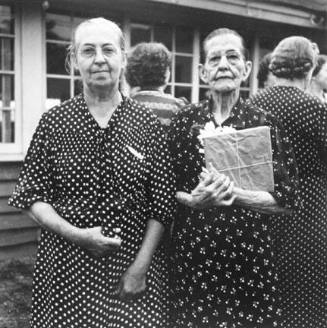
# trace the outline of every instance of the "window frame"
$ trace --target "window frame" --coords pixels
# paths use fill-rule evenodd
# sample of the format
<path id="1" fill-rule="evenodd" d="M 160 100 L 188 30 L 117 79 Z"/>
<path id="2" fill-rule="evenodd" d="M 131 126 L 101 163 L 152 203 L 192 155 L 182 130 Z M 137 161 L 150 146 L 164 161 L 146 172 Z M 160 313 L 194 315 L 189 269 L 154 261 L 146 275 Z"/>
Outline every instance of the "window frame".
<path id="1" fill-rule="evenodd" d="M 21 17 L 19 7 L 15 5 L 4 2 L 5 3 L 0 3 L 0 5 L 11 7 L 13 12 L 14 24 L 14 35 L 10 34 L 2 33 L 0 36 L 11 37 L 14 39 L 14 52 L 13 50 L 14 56 L 13 60 L 14 66 L 13 71 L 8 71 L 10 72 L 2 71 L 14 76 L 14 99 L 15 103 L 14 114 L 15 119 L 14 132 L 14 143 L 8 143 L 0 142 L 0 161 L 17 160 L 21 160 L 23 156 L 23 145 L 22 138 L 23 134 L 22 117 L 23 117 L 21 99 L 21 60 L 20 60 L 22 52 L 21 51 Z"/>

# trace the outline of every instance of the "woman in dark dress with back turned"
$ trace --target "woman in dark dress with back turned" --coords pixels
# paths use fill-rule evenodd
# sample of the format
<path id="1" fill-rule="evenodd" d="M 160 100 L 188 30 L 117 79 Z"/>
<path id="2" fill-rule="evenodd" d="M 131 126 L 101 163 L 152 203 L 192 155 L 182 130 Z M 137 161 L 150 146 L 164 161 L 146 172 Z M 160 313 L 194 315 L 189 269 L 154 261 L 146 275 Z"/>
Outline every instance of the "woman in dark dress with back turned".
<path id="1" fill-rule="evenodd" d="M 252 103 L 276 115 L 283 124 L 294 150 L 299 170 L 300 190 L 302 201 L 302 207 L 294 212 L 291 217 L 279 217 L 274 221 L 275 231 L 274 235 L 277 249 L 277 264 L 279 271 L 283 315 L 282 328 L 327 328 L 327 162 L 327 111 L 323 104 L 316 98 L 304 92 L 308 86 L 316 61 L 316 54 L 311 42 L 303 37 L 290 37 L 281 41 L 273 53 L 270 68 L 276 78 L 276 85 L 258 94 L 252 99 Z"/>
<path id="2" fill-rule="evenodd" d="M 126 79 L 131 88 L 131 98 L 151 109 L 158 118 L 165 131 L 167 131 L 172 118 L 187 102 L 185 98 L 177 98 L 168 93 L 164 92 L 170 79 L 171 69 L 171 54 L 163 43 L 151 42 L 148 43 L 145 42 L 137 44 L 128 54 L 127 59 L 127 64 L 125 73 Z"/>

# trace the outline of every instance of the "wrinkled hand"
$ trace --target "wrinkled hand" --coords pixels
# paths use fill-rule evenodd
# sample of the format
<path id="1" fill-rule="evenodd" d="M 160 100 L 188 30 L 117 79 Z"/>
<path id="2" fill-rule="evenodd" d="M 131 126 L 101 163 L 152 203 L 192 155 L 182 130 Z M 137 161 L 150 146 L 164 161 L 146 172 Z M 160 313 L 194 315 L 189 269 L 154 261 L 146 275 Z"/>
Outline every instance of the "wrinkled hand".
<path id="1" fill-rule="evenodd" d="M 76 243 L 80 246 L 84 248 L 88 251 L 94 256 L 99 257 L 103 256 L 111 252 L 118 250 L 121 244 L 122 240 L 117 236 L 113 238 L 107 237 L 104 236 L 101 231 L 103 229 L 99 226 L 97 227 L 81 229 L 80 228 L 78 240 Z"/>
<path id="2" fill-rule="evenodd" d="M 143 295 L 146 289 L 146 273 L 137 269 L 132 264 L 122 276 L 120 280 L 118 288 L 117 293 L 120 299 L 125 301 L 128 300 L 132 300 Z"/>
<path id="3" fill-rule="evenodd" d="M 178 201 L 190 207 L 197 209 L 205 209 L 213 207 L 222 206 L 230 206 L 235 199 L 235 195 L 233 193 L 234 183 L 230 181 L 229 177 L 226 176 L 214 170 L 208 171 L 204 169 L 200 176 L 200 182 L 196 187 L 190 194 L 183 192 L 178 192 L 177 197 Z"/>

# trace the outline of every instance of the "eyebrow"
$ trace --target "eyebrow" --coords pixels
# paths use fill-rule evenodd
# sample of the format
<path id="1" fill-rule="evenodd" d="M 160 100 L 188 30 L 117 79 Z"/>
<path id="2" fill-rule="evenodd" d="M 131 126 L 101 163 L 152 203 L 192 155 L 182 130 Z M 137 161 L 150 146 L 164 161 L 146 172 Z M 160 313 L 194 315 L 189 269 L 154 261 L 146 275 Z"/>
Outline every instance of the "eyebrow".
<path id="1" fill-rule="evenodd" d="M 93 43 L 84 43 L 86 44 L 81 44 L 81 46 L 95 46 L 95 44 Z M 114 46 L 114 44 L 112 43 L 105 43 L 100 46 Z"/>

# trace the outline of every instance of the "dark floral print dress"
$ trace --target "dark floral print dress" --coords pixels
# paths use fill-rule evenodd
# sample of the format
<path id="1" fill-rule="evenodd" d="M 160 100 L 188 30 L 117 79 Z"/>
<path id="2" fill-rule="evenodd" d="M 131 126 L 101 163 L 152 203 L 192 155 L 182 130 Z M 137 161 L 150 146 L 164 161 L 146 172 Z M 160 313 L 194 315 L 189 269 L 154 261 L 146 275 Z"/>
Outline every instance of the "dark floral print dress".
<path id="1" fill-rule="evenodd" d="M 277 244 L 277 266 L 280 279 L 281 298 L 284 317 L 281 327 L 288 328 L 327 328 L 327 107 L 318 100 L 295 87 L 281 86 L 275 86 L 255 96 L 251 101 L 262 108 L 274 114 L 282 123 L 293 147 L 299 171 L 300 187 L 300 195 L 303 203 L 301 208 L 293 212 L 292 216 L 286 220 L 276 218 L 274 225 L 274 238 Z"/>
<path id="2" fill-rule="evenodd" d="M 203 328 L 207 327 L 232 328 L 236 327 L 249 328 L 263 328 L 276 327 L 280 313 L 278 306 L 278 295 L 276 291 L 277 278 L 275 272 L 273 257 L 273 248 L 270 237 L 270 217 L 241 207 L 218 207 L 206 210 L 195 210 L 179 204 L 174 225 L 171 261 L 171 284 L 172 290 L 171 313 L 171 327 Z M 201 145 L 197 137 L 198 128 L 213 119 L 210 99 L 198 104 L 185 107 L 173 120 L 170 132 L 170 146 L 173 158 L 174 169 L 177 175 L 177 190 L 189 192 L 198 184 L 200 171 L 205 164 L 203 154 L 199 152 Z M 230 116 L 222 125 L 242 129 L 264 125 L 270 126 L 273 152 L 275 188 L 273 195 L 281 206 L 291 208 L 296 205 L 297 170 L 292 151 L 280 126 L 272 116 L 252 106 L 246 105 L 240 100 L 234 108 Z"/>
<path id="3" fill-rule="evenodd" d="M 147 292 L 141 297 L 132 301 L 121 301 L 116 294 L 117 286 L 122 275 L 135 258 L 145 233 L 146 225 L 149 219 L 157 220 L 166 226 L 170 225 L 174 200 L 174 176 L 172 172 L 170 160 L 160 124 L 151 112 L 132 100 L 125 98 L 113 114 L 106 129 L 101 129 L 88 110 L 84 98 L 80 95 L 68 101 L 44 114 L 33 137 L 18 183 L 9 204 L 21 208 L 28 208 L 36 201 L 41 201 L 51 204 L 58 214 L 77 227 L 83 228 L 101 226 L 105 235 L 114 236 L 113 228 L 121 228 L 122 245 L 118 251 L 102 257 L 94 257 L 83 249 L 53 233 L 42 230 L 35 267 L 33 293 L 31 326 L 43 328 L 106 328 L 167 327 L 168 303 L 168 276 L 166 252 L 162 244 L 156 251 L 147 276 Z"/>

